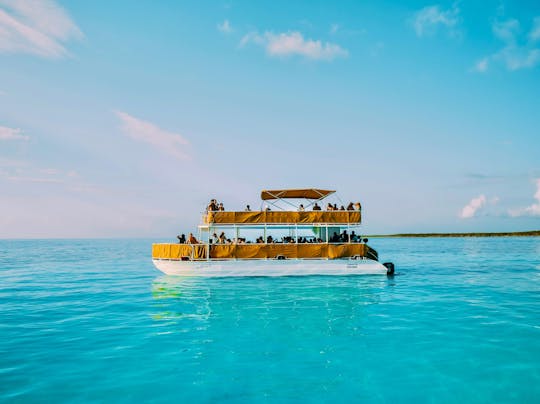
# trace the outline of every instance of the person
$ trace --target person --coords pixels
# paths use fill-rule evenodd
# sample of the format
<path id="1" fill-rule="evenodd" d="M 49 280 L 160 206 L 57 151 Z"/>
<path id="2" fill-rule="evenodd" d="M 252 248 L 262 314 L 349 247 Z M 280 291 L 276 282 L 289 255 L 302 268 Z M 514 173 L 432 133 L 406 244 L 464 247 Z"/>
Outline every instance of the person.
<path id="1" fill-rule="evenodd" d="M 361 206 L 360 202 L 356 202 L 354 205 L 355 209 L 356 210 L 360 211 L 361 210 Z"/>
<path id="2" fill-rule="evenodd" d="M 345 211 L 345 207 L 342 205 L 341 204 L 340 211 Z"/>
<path id="3" fill-rule="evenodd" d="M 265 205 L 265 209 L 263 210 L 268 211 L 270 211 L 271 210 L 269 206 L 267 205 Z"/>
<path id="4" fill-rule="evenodd" d="M 188 244 L 197 244 L 199 243 L 197 239 L 196 239 L 192 233 L 189 233 L 188 241 L 187 239 Z"/>
<path id="5" fill-rule="evenodd" d="M 321 207 L 315 202 L 314 206 L 313 207 L 313 211 L 320 211 L 321 209 Z"/>
<path id="6" fill-rule="evenodd" d="M 338 210 L 336 202 L 333 206 L 333 210 L 336 211 Z"/>
<path id="7" fill-rule="evenodd" d="M 218 209 L 218 207 L 215 199 L 211 199 L 211 200 L 208 206 L 207 207 L 207 211 L 217 211 Z"/>
<path id="8" fill-rule="evenodd" d="M 329 211 L 333 211 L 334 209 L 334 208 L 331 203 L 328 203 L 327 208 L 326 210 Z"/>
<path id="9" fill-rule="evenodd" d="M 298 207 L 298 211 L 302 212 L 306 210 L 305 209 L 303 205 L 304 204 L 300 204 L 299 209 Z"/>
<path id="10" fill-rule="evenodd" d="M 250 205 L 246 205 L 245 211 L 247 212 L 251 212 Z"/>
<path id="11" fill-rule="evenodd" d="M 353 203 L 351 201 L 347 207 L 348 212 L 349 211 L 353 211 L 354 209 Z"/>
<path id="12" fill-rule="evenodd" d="M 330 240 L 330 242 L 334 243 L 335 242 L 339 242 L 339 234 L 338 236 L 337 232 L 334 232 Z"/>
<path id="13" fill-rule="evenodd" d="M 221 232 L 221 233 L 219 237 L 219 243 L 221 244 L 225 244 L 226 240 L 227 240 L 224 232 Z"/>
<path id="14" fill-rule="evenodd" d="M 217 244 L 219 243 L 219 239 L 216 233 L 213 233 L 213 234 L 210 241 L 213 244 Z"/>
<path id="15" fill-rule="evenodd" d="M 356 235 L 354 229 L 351 233 L 350 238 L 352 243 L 353 242 L 357 242 L 358 240 L 358 236 Z"/>
<path id="16" fill-rule="evenodd" d="M 186 243 L 186 239 L 185 234 L 180 234 L 182 235 L 177 235 L 177 239 L 178 239 L 180 244 L 184 244 Z"/>
<path id="17" fill-rule="evenodd" d="M 223 204 L 224 203 L 219 203 L 218 207 L 218 211 L 225 211 Z"/>
<path id="18" fill-rule="evenodd" d="M 341 242 L 345 242 L 345 243 L 349 242 L 349 236 L 346 230 L 344 230 L 342 234 L 340 236 L 340 240 Z"/>

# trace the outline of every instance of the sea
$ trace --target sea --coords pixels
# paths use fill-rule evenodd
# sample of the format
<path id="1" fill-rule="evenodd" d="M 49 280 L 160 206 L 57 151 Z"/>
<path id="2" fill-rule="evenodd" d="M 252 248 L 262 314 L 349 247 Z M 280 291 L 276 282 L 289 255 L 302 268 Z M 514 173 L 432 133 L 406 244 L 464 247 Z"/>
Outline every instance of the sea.
<path id="1" fill-rule="evenodd" d="M 540 403 L 540 237 L 499 237 L 495 238 L 377 238 L 369 241 L 379 252 L 381 260 L 395 262 L 396 274 L 392 277 L 378 275 L 188 279 L 162 275 L 151 264 L 151 240 L 136 239 L 86 240 L 0 240 L 0 402 L 28 403 L 131 402 L 172 403 L 258 402 L 467 403 Z"/>

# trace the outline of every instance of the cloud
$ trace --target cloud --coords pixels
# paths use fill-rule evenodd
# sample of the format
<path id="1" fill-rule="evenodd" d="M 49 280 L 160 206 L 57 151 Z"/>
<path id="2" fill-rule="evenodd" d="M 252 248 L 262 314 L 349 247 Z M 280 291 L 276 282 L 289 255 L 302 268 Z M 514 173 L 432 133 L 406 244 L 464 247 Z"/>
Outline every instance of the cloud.
<path id="1" fill-rule="evenodd" d="M 29 140 L 29 136 L 28 136 L 21 134 L 23 130 L 16 128 L 12 128 L 1 126 L 0 127 L 0 141 L 5 140 L 21 140 L 25 141 Z"/>
<path id="2" fill-rule="evenodd" d="M 293 55 L 297 55 L 314 60 L 324 60 L 329 61 L 339 57 L 348 57 L 348 51 L 336 44 L 328 42 L 323 43 L 319 40 L 305 39 L 301 33 L 296 31 L 281 33 L 266 32 L 261 35 L 256 32 L 252 32 L 245 35 L 240 42 L 240 46 L 244 46 L 251 43 L 264 47 L 268 55 L 275 57 L 283 57 Z"/>
<path id="3" fill-rule="evenodd" d="M 223 21 L 223 23 L 217 25 L 217 29 L 221 32 L 227 34 L 232 32 L 233 31 L 232 26 L 231 26 L 229 21 L 227 19 Z"/>
<path id="4" fill-rule="evenodd" d="M 437 5 L 433 5 L 431 6 L 427 6 L 415 13 L 413 20 L 413 27 L 418 37 L 432 34 L 441 26 L 449 30 L 450 34 L 454 35 L 457 33 L 454 29 L 459 22 L 459 9 L 455 4 L 451 9 L 443 10 Z"/>
<path id="5" fill-rule="evenodd" d="M 528 216 L 540 216 L 540 178 L 535 180 L 536 187 L 536 191 L 533 197 L 537 202 L 532 204 L 529 206 L 524 208 L 512 209 L 508 211 L 509 215 L 513 217 Z"/>
<path id="6" fill-rule="evenodd" d="M 465 219 L 474 217 L 476 215 L 477 211 L 484 207 L 487 203 L 487 199 L 484 194 L 474 198 L 464 207 L 463 207 L 459 215 L 460 218 Z"/>
<path id="7" fill-rule="evenodd" d="M 489 58 L 484 58 L 478 61 L 477 61 L 473 68 L 474 71 L 482 73 L 487 71 L 489 66 Z"/>
<path id="8" fill-rule="evenodd" d="M 482 59 L 485 63 L 481 65 L 477 62 L 473 70 L 480 72 L 486 72 L 491 62 L 502 64 L 507 70 L 512 71 L 534 67 L 540 64 L 540 49 L 536 43 L 540 37 L 540 17 L 535 17 L 531 28 L 528 35 L 524 35 L 520 22 L 515 19 L 499 20 L 492 22 L 492 30 L 495 37 L 503 42 L 503 46 L 496 52 Z"/>
<path id="9" fill-rule="evenodd" d="M 80 39 L 84 36 L 81 31 L 68 15 L 64 9 L 52 0 L 0 0 L 0 53 L 26 53 L 48 58 L 58 58 L 65 57 L 68 53 L 63 45 L 71 39 Z"/>
<path id="10" fill-rule="evenodd" d="M 535 17 L 533 21 L 533 26 L 529 34 L 529 38 L 531 41 L 535 41 L 540 40 L 540 17 Z"/>
<path id="11" fill-rule="evenodd" d="M 179 134 L 167 131 L 160 128 L 154 124 L 134 117 L 124 112 L 119 111 L 115 111 L 116 116 L 121 120 L 121 128 L 128 136 L 138 141 L 150 144 L 164 153 L 167 153 L 180 160 L 189 160 L 190 157 L 186 147 L 190 144 L 184 137 Z"/>

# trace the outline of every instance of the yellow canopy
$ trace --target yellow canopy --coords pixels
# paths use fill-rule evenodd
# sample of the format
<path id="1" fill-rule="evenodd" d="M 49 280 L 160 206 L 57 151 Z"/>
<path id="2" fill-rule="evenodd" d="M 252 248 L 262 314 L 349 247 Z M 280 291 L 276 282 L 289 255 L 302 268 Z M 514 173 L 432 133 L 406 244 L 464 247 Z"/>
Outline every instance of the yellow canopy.
<path id="1" fill-rule="evenodd" d="M 206 260 L 208 257 L 208 250 L 210 255 L 209 259 L 270 259 L 275 258 L 280 254 L 290 259 L 301 258 L 337 259 L 357 256 L 366 257 L 377 260 L 378 259 L 377 252 L 373 249 L 365 244 L 357 243 L 348 243 L 330 244 L 326 243 L 286 244 L 253 244 L 216 244 L 212 245 L 202 244 L 191 245 L 185 244 L 153 244 L 152 249 L 152 257 L 155 259 L 170 259 L 177 260 L 181 259 Z"/>
<path id="2" fill-rule="evenodd" d="M 336 191 L 331 190 L 313 189 L 288 189 L 286 190 L 263 190 L 261 193 L 261 200 L 287 199 L 321 199 L 335 192 Z"/>
<path id="3" fill-rule="evenodd" d="M 361 211 L 306 211 L 302 212 L 290 211 L 263 211 L 245 212 L 223 211 L 216 212 L 208 212 L 204 219 L 205 224 L 298 224 L 321 223 L 344 224 L 357 224 L 361 223 Z"/>

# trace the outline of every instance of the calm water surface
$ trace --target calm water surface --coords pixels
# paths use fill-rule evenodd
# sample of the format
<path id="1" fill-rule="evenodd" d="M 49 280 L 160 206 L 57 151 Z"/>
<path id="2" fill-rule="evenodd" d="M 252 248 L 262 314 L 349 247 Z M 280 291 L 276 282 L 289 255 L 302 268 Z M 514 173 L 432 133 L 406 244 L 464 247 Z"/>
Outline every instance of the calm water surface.
<path id="1" fill-rule="evenodd" d="M 371 243 L 379 252 L 382 259 L 396 262 L 398 275 L 391 279 L 382 276 L 253 278 L 184 280 L 159 274 L 149 261 L 151 240 L 84 240 L 0 241 L 0 402 L 130 402 L 142 400 L 156 402 L 285 402 L 289 401 L 324 402 L 540 402 L 540 238 L 378 239 Z"/>

